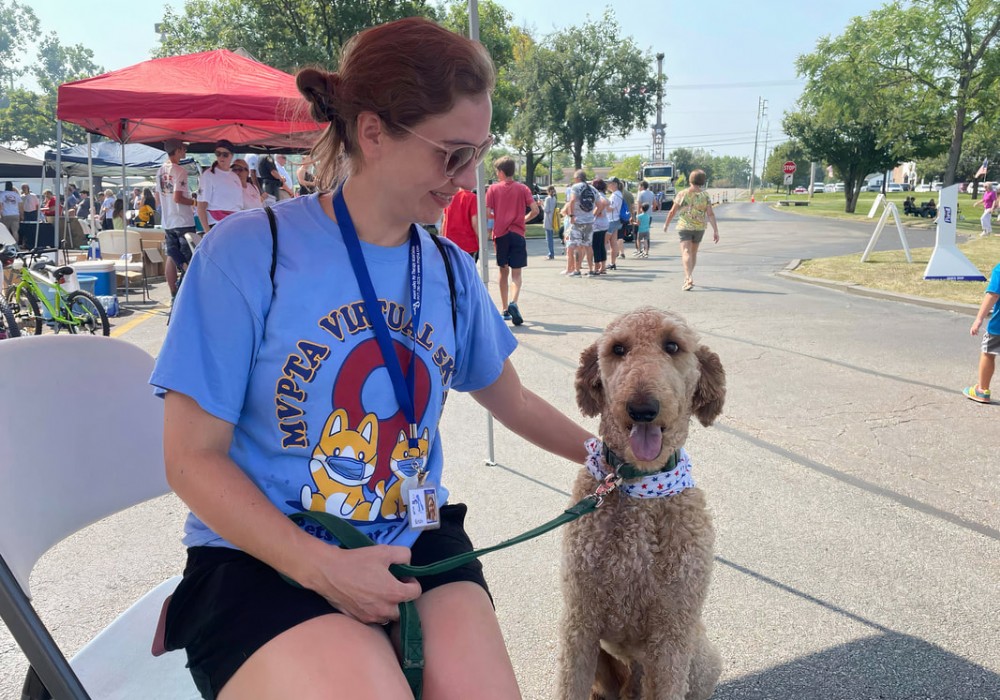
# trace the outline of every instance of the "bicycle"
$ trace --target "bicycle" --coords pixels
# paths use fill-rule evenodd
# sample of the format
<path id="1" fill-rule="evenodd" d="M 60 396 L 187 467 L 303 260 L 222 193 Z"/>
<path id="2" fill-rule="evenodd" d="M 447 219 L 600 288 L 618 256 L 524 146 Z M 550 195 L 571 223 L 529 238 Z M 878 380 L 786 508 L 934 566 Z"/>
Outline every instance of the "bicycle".
<path id="1" fill-rule="evenodd" d="M 14 313 L 4 299 L 0 298 L 0 340 L 12 338 L 20 337 L 21 333 Z"/>
<path id="2" fill-rule="evenodd" d="M 20 279 L 6 290 L 4 297 L 12 311 L 21 334 L 40 335 L 46 322 L 53 325 L 55 334 L 65 330 L 72 334 L 83 333 L 110 335 L 110 325 L 105 309 L 95 296 L 83 290 L 66 291 L 62 286 L 73 271 L 72 267 L 54 265 L 43 259 L 39 259 L 43 253 L 58 252 L 56 248 L 40 248 L 25 252 L 12 251 L 5 249 L 2 255 L 6 266 L 16 258 L 23 264 L 15 271 Z M 43 291 L 43 285 L 52 289 L 54 299 L 50 300 L 48 295 Z M 48 313 L 50 320 L 42 316 L 41 305 Z"/>

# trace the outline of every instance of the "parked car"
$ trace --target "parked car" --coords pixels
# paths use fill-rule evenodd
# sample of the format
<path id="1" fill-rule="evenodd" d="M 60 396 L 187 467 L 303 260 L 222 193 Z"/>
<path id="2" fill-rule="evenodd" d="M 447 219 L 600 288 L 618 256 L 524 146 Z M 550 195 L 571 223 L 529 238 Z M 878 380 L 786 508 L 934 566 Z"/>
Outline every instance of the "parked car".
<path id="1" fill-rule="evenodd" d="M 922 183 L 915 186 L 915 192 L 931 192 L 931 184 Z"/>
<path id="2" fill-rule="evenodd" d="M 887 186 L 887 192 L 900 192 L 904 191 L 902 185 L 898 183 L 889 183 Z"/>
<path id="3" fill-rule="evenodd" d="M 813 183 L 813 193 L 821 193 L 825 192 L 825 188 L 824 183 L 820 182 Z"/>
<path id="4" fill-rule="evenodd" d="M 834 183 L 825 183 L 823 192 L 828 193 L 833 193 L 837 192 L 837 185 Z"/>
<path id="5" fill-rule="evenodd" d="M 839 193 L 841 193 L 845 192 L 845 186 L 843 182 L 838 182 L 840 183 L 835 183 L 835 191 Z"/>
<path id="6" fill-rule="evenodd" d="M 799 186 L 794 189 L 794 193 L 797 194 L 807 194 L 808 192 L 807 188 L 804 186 Z"/>
<path id="7" fill-rule="evenodd" d="M 539 211 L 537 215 L 527 222 L 529 225 L 542 223 L 544 219 L 544 202 L 545 196 L 537 194 L 532 196 L 538 205 Z M 527 214 L 530 210 L 530 208 L 526 208 L 525 213 Z"/>

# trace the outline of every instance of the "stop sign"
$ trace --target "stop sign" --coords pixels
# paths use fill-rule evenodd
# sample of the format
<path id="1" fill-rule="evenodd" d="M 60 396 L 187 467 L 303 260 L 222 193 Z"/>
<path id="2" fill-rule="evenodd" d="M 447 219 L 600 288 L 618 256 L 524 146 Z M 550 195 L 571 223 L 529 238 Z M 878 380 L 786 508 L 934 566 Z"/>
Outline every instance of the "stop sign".
<path id="1" fill-rule="evenodd" d="M 796 170 L 796 165 L 794 161 L 786 161 L 783 165 L 783 172 L 786 174 L 793 174 Z"/>

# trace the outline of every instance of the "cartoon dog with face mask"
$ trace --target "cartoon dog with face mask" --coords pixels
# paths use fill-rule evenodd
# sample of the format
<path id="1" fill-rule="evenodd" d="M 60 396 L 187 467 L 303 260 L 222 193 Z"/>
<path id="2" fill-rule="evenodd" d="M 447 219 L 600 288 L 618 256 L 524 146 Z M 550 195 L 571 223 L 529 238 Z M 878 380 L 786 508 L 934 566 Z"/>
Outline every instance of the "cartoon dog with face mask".
<path id="1" fill-rule="evenodd" d="M 406 509 L 406 502 L 401 491 L 402 482 L 409 477 L 416 475 L 418 466 L 422 460 L 426 461 L 429 445 L 429 433 L 426 427 L 418 440 L 418 447 L 409 448 L 405 432 L 400 431 L 390 461 L 390 467 L 395 478 L 389 487 L 381 506 L 381 513 L 384 518 L 395 519 L 405 517 Z"/>
<path id="2" fill-rule="evenodd" d="M 302 506 L 307 510 L 322 511 L 350 520 L 361 521 L 373 521 L 379 516 L 385 486 L 380 482 L 371 501 L 366 498 L 365 484 L 371 479 L 376 467 L 378 432 L 378 422 L 375 414 L 367 414 L 360 422 L 355 430 L 349 429 L 348 414 L 342 409 L 336 409 L 327 420 L 320 440 L 313 452 L 310 467 L 316 491 L 312 491 L 309 485 L 303 485 L 301 493 Z"/>

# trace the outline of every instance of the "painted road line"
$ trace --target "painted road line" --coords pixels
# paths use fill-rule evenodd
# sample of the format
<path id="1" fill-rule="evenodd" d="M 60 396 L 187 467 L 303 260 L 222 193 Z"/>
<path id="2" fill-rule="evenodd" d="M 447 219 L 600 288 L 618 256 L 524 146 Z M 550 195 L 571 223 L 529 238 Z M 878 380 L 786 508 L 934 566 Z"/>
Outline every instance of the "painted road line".
<path id="1" fill-rule="evenodd" d="M 119 337 L 146 321 L 156 317 L 163 318 L 162 314 L 156 312 L 169 309 L 169 307 L 163 305 L 159 305 L 146 310 L 138 311 L 135 318 L 120 326 L 116 326 L 111 333 L 111 337 Z"/>

